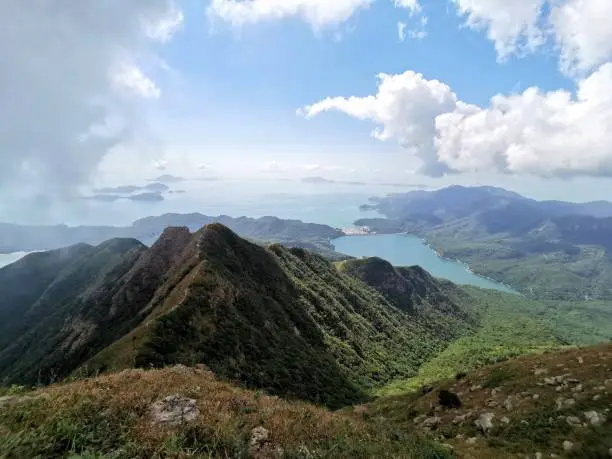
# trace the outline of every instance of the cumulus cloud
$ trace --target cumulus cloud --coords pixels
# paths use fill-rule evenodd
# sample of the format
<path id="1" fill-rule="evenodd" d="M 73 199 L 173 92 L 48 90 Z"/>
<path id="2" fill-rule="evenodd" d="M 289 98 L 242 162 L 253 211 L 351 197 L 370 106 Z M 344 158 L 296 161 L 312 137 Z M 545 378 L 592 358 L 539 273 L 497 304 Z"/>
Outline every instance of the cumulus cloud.
<path id="1" fill-rule="evenodd" d="M 345 22 L 362 10 L 368 9 L 377 0 L 228 0 L 212 0 L 207 9 L 209 18 L 224 21 L 236 27 L 266 21 L 278 20 L 290 17 L 297 17 L 310 24 L 313 28 L 318 29 L 329 26 L 336 26 Z M 411 16 L 423 11 L 419 0 L 391 0 L 396 8 L 402 8 L 408 10 Z"/>
<path id="2" fill-rule="evenodd" d="M 236 26 L 242 26 L 246 24 L 281 19 L 288 17 L 299 17 L 315 28 L 341 24 L 349 19 L 360 10 L 368 8 L 375 0 L 240 0 L 212 0 L 207 10 L 209 17 L 216 18 Z"/>
<path id="3" fill-rule="evenodd" d="M 133 138 L 135 126 L 139 121 L 138 110 L 142 98 L 158 98 L 161 90 L 141 68 L 155 41 L 167 41 L 183 20 L 173 0 L 149 0 L 89 2 L 62 0 L 54 1 L 52 8 L 47 0 L 5 0 L 0 7 L 0 99 L 2 106 L 0 113 L 0 185 L 3 189 L 26 190 L 30 193 L 61 194 L 84 182 L 109 150 Z"/>
<path id="4" fill-rule="evenodd" d="M 532 52 L 547 42 L 558 49 L 560 53 L 560 67 L 563 72 L 569 74 L 580 74 L 593 69 L 612 58 L 612 29 L 604 18 L 612 17 L 612 1 L 606 0 L 452 0 L 459 14 L 465 18 L 467 27 L 485 31 L 489 39 L 494 43 L 498 56 L 502 60 L 513 54 L 524 54 Z"/>
<path id="5" fill-rule="evenodd" d="M 532 51 L 542 44 L 544 40 L 543 35 L 538 23 L 545 0 L 452 0 L 456 7 L 459 14 L 466 17 L 466 25 L 474 29 L 485 29 L 489 39 L 493 41 L 497 52 L 500 59 L 505 59 L 511 54 L 522 51 Z"/>
<path id="6" fill-rule="evenodd" d="M 561 69 L 567 73 L 583 72 L 612 59 L 612 28 L 609 23 L 609 18 L 612 18 L 612 0 L 570 0 L 561 4 L 554 4 L 550 14 L 550 21 L 555 31 L 556 39 L 561 51 Z"/>
<path id="7" fill-rule="evenodd" d="M 383 141 L 395 140 L 423 162 L 423 172 L 432 175 L 457 172 L 486 171 L 520 174 L 526 173 L 543 176 L 612 175 L 612 63 L 608 63 L 577 83 L 576 94 L 563 90 L 543 92 L 535 88 L 529 88 L 520 94 L 494 96 L 489 107 L 481 107 L 460 101 L 448 86 L 436 80 L 427 80 L 420 74 L 410 71 L 397 75 L 380 75 L 377 94 L 364 97 L 337 97 L 325 99 L 299 111 L 307 117 L 312 117 L 328 111 L 339 111 L 358 119 L 371 121 L 379 126 L 372 132 L 374 137 Z"/>
<path id="8" fill-rule="evenodd" d="M 420 12 L 422 8 L 418 0 L 392 0 L 394 1 L 394 5 L 399 8 L 404 8 L 410 11 L 411 13 L 412 14 Z"/>
<path id="9" fill-rule="evenodd" d="M 379 126 L 372 132 L 372 136 L 383 141 L 395 139 L 412 154 L 420 158 L 425 166 L 425 172 L 432 175 L 439 175 L 447 171 L 445 165 L 437 161 L 434 147 L 435 127 L 435 120 L 438 115 L 454 111 L 458 102 L 455 93 L 445 84 L 436 80 L 426 80 L 421 74 L 410 71 L 396 75 L 382 74 L 378 76 L 379 85 L 377 95 L 362 97 L 336 97 L 328 98 L 300 110 L 300 113 L 310 118 L 327 111 L 339 111 L 358 119 L 373 121 Z"/>

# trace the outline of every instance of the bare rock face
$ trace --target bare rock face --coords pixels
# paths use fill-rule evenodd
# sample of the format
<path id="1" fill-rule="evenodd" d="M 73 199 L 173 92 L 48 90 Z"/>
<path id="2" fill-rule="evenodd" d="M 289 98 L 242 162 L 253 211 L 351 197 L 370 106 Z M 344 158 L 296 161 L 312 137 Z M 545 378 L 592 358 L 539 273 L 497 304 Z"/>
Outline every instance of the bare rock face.
<path id="1" fill-rule="evenodd" d="M 161 424 L 178 425 L 186 422 L 190 422 L 195 420 L 199 414 L 199 410 L 194 399 L 190 399 L 179 395 L 172 395 L 154 403 L 151 407 L 151 413 L 154 424 Z"/>

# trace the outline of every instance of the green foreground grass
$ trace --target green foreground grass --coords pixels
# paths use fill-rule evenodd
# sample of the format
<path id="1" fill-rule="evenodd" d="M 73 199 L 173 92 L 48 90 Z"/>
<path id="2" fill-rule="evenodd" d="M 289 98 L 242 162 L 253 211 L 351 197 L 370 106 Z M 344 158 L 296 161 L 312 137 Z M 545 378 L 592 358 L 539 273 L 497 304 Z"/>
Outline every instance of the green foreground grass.
<path id="1" fill-rule="evenodd" d="M 425 437 L 394 428 L 382 421 L 368 422 L 298 401 L 287 401 L 257 392 L 244 390 L 217 380 L 210 371 L 179 367 L 160 370 L 129 370 L 116 374 L 54 386 L 0 401 L 0 458 L 187 458 L 231 457 L 346 458 L 393 457 L 423 459 L 443 459 L 452 457 L 448 451 Z M 199 413 L 194 421 L 175 426 L 154 424 L 149 408 L 156 401 L 174 393 L 195 400 Z M 252 429 L 263 426 L 269 433 L 267 441 L 254 449 L 250 441 Z"/>

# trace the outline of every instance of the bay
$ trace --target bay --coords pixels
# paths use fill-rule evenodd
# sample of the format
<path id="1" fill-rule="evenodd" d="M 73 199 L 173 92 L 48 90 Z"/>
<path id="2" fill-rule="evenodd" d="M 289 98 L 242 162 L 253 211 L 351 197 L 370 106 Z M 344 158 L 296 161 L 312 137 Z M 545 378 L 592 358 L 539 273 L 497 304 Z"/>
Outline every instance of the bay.
<path id="1" fill-rule="evenodd" d="M 30 252 L 15 252 L 11 253 L 5 254 L 0 254 L 0 268 L 4 267 L 17 261 L 22 258 Z"/>
<path id="2" fill-rule="evenodd" d="M 386 260 L 396 266 L 404 266 L 419 265 L 437 277 L 444 278 L 458 284 L 466 284 L 488 289 L 493 289 L 516 294 L 510 287 L 478 275 L 470 271 L 465 265 L 455 261 L 442 258 L 419 237 L 403 234 L 384 235 L 344 236 L 332 241 L 336 251 L 356 257 L 378 257 Z"/>

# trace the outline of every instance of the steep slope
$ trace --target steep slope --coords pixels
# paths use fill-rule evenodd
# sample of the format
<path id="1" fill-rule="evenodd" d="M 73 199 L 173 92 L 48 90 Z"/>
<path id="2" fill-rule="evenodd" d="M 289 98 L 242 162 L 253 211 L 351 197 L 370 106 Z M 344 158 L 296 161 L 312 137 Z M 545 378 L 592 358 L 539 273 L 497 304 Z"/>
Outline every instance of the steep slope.
<path id="1" fill-rule="evenodd" d="M 193 238 L 187 228 L 168 228 L 151 248 L 147 250 L 139 241 L 128 239 L 117 239 L 106 242 L 95 248 L 89 247 L 81 257 L 74 259 L 32 303 L 22 321 L 20 330 L 25 332 L 12 335 L 11 344 L 0 350 L 0 376 L 10 380 L 14 379 L 26 382 L 47 382 L 65 376 L 81 363 L 137 326 L 148 313 L 146 309 L 158 288 L 163 284 L 170 269 L 179 261 L 184 265 L 183 253 Z M 27 285 L 31 278 L 32 272 L 25 272 L 24 277 L 14 280 L 18 285 Z M 12 298 L 0 299 L 0 305 L 12 306 Z M 11 321 L 17 330 L 18 321 L 14 317 Z M 34 261 L 30 264 L 38 266 Z"/>
<path id="2" fill-rule="evenodd" d="M 462 313 L 455 302 L 448 296 L 449 286 L 441 283 L 425 270 L 419 266 L 405 267 L 395 267 L 385 260 L 376 257 L 364 259 L 349 260 L 340 264 L 341 269 L 382 293 L 389 301 L 397 307 L 414 313 L 421 307 L 435 305 L 436 310 L 459 316 Z"/>
<path id="3" fill-rule="evenodd" d="M 199 253 L 184 270 L 177 270 L 158 291 L 151 305 L 151 313 L 140 326 L 90 360 L 82 369 L 88 372 L 125 368 L 134 364 L 147 367 L 179 362 L 184 364 L 205 363 L 220 376 L 241 381 L 251 387 L 264 388 L 270 392 L 309 399 L 335 406 L 358 400 L 364 391 L 394 379 L 414 375 L 422 363 L 445 347 L 447 343 L 469 330 L 472 324 L 457 307 L 437 311 L 434 304 L 423 308 L 416 302 L 401 310 L 375 290 L 352 276 L 340 272 L 324 258 L 302 249 L 288 249 L 276 244 L 267 249 L 243 240 L 221 224 L 210 224 L 194 235 Z"/>
<path id="4" fill-rule="evenodd" d="M 50 285 L 62 270 L 85 254 L 91 251 L 92 247 L 85 244 L 78 245 L 47 252 L 33 253 L 12 264 L 0 269 L 0 286 L 2 293 L 0 300 L 0 349 L 19 335 L 25 324 L 25 317 L 29 309 Z"/>
<path id="5" fill-rule="evenodd" d="M 83 335 L 91 333 L 99 327 L 98 317 L 89 313 L 97 295 L 103 294 L 121 278 L 132 266 L 145 249 L 139 241 L 127 239 L 114 239 L 95 247 L 82 247 L 77 249 L 78 257 L 72 249 L 70 262 L 59 271 L 52 271 L 55 275 L 45 289 L 28 298 L 29 304 L 22 303 L 23 314 L 8 316 L 9 327 L 4 347 L 0 348 L 0 380 L 10 381 L 17 380 L 30 383 L 39 382 L 46 383 L 67 374 L 74 364 L 74 354 L 79 354 L 87 349 L 87 342 L 79 338 Z M 1 287 L 13 290 L 15 285 L 25 289 L 32 280 L 36 280 L 35 274 L 40 268 L 46 273 L 49 268 L 39 264 L 44 255 L 36 253 L 37 257 L 24 260 L 24 265 L 30 265 L 33 269 L 21 271 L 21 276 L 13 279 L 14 284 Z M 0 295 L 0 310 L 6 311 L 15 308 L 14 298 Z M 0 275 L 12 270 L 10 266 L 0 271 Z M 81 315 L 81 311 L 88 311 L 88 315 Z"/>

